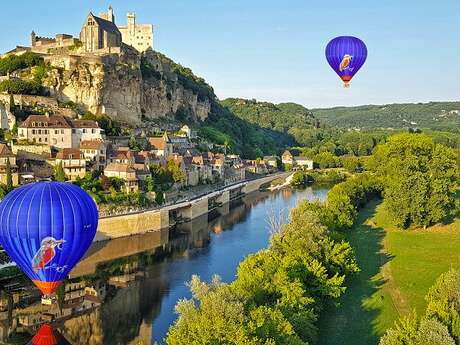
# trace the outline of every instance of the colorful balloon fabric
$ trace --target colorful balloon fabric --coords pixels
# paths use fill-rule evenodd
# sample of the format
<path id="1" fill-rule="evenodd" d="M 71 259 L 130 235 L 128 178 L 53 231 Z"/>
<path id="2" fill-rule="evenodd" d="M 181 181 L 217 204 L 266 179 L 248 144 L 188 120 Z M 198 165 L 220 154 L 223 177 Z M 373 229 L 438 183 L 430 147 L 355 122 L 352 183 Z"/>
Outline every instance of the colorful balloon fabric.
<path id="1" fill-rule="evenodd" d="M 333 70 L 337 73 L 344 83 L 344 87 L 348 87 L 350 81 L 359 70 L 365 62 L 367 57 L 367 48 L 363 41 L 358 38 L 350 36 L 341 36 L 333 39 L 327 44 L 325 52 L 327 61 Z"/>
<path id="2" fill-rule="evenodd" d="M 0 204 L 0 243 L 9 255 L 19 267 L 37 286 L 46 295 L 52 294 L 62 282 L 86 252 L 95 237 L 98 221 L 98 213 L 96 205 L 92 198 L 80 187 L 70 183 L 56 182 L 39 182 L 25 185 L 15 189 L 6 196 Z"/>
<path id="3" fill-rule="evenodd" d="M 53 329 L 51 325 L 45 323 L 38 331 L 31 341 L 26 345 L 71 345 L 59 332 Z"/>

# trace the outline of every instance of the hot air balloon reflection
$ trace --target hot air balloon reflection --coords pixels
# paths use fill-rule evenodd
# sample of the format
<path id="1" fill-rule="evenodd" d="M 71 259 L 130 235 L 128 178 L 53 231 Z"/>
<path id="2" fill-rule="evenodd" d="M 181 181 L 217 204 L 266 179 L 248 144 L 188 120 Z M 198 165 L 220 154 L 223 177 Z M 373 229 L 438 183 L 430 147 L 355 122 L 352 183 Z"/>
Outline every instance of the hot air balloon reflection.
<path id="1" fill-rule="evenodd" d="M 332 69 L 337 73 L 344 83 L 344 87 L 349 87 L 349 82 L 362 66 L 366 60 L 367 56 L 367 48 L 363 41 L 358 38 L 350 36 L 340 36 L 331 40 L 326 47 L 326 51 L 325 52 L 327 60 Z"/>
<path id="2" fill-rule="evenodd" d="M 32 339 L 27 345 L 71 345 L 71 343 L 65 339 L 62 335 L 49 324 L 43 324 L 40 328 L 36 334 Z"/>
<path id="3" fill-rule="evenodd" d="M 67 276 L 71 270 L 78 262 L 90 246 L 96 233 L 98 220 L 98 214 L 96 205 L 93 200 L 84 190 L 77 186 L 69 183 L 55 182 L 38 182 L 19 187 L 7 195 L 0 204 L 0 244 L 26 275 L 34 282 L 44 295 L 51 295 Z"/>

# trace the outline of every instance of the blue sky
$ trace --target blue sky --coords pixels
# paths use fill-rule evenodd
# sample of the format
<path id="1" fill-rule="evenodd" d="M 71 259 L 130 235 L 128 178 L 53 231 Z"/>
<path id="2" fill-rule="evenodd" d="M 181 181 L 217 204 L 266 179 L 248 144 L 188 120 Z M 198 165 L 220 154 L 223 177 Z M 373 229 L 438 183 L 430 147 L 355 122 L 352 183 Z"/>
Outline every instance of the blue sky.
<path id="1" fill-rule="evenodd" d="M 78 34 L 87 13 L 91 10 L 96 14 L 113 5 L 118 24 L 124 24 L 126 11 L 136 11 L 138 23 L 153 23 L 155 27 L 155 48 L 180 63 L 191 68 L 196 74 L 204 78 L 213 86 L 219 98 L 234 97 L 253 98 L 275 102 L 297 102 L 311 108 L 341 105 L 375 104 L 445 100 L 460 100 L 460 0 L 431 1 L 401 0 L 358 1 L 278 0 L 177 0 L 97 1 L 93 0 L 41 1 L 2 1 L 2 32 L 0 40 L 0 49 L 3 53 L 17 45 L 29 45 L 29 34 L 34 29 L 38 35 L 53 35 L 59 33 Z M 359 37 L 366 43 L 369 53 L 367 62 L 353 80 L 350 89 L 343 89 L 339 79 L 327 64 L 324 55 L 324 47 L 330 39 L 340 35 L 353 35 Z"/>

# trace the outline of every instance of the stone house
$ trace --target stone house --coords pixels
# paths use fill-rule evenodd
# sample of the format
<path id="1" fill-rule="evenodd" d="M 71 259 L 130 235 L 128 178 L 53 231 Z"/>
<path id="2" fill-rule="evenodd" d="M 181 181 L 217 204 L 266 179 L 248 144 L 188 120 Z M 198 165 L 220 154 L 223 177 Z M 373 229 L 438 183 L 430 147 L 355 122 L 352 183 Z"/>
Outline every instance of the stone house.
<path id="1" fill-rule="evenodd" d="M 180 128 L 180 132 L 184 133 L 187 138 L 189 139 L 193 139 L 197 137 L 197 136 L 196 132 L 191 129 L 188 125 L 184 125 Z"/>
<path id="2" fill-rule="evenodd" d="M 278 167 L 277 157 L 273 156 L 264 156 L 263 159 L 264 162 L 270 167 L 277 169 Z"/>
<path id="3" fill-rule="evenodd" d="M 103 130 L 98 126 L 97 122 L 89 120 L 72 120 L 60 115 L 30 115 L 27 119 L 18 126 L 18 139 L 30 142 L 52 146 L 58 148 L 79 148 L 81 140 L 103 140 Z"/>
<path id="4" fill-rule="evenodd" d="M 27 119 L 18 126 L 18 139 L 30 142 L 52 146 L 59 148 L 72 148 L 72 127 L 65 117 L 56 115 L 51 116 L 35 115 L 30 115 Z"/>
<path id="5" fill-rule="evenodd" d="M 84 157 L 91 167 L 102 172 L 107 162 L 107 150 L 105 142 L 101 140 L 84 140 L 80 142 L 80 150 L 83 154 Z"/>
<path id="6" fill-rule="evenodd" d="M 246 169 L 247 171 L 252 173 L 255 174 L 262 174 L 260 175 L 268 174 L 269 172 L 269 170 L 265 162 L 263 161 L 251 160 L 247 160 L 245 161 Z"/>
<path id="7" fill-rule="evenodd" d="M 167 158 L 172 155 L 173 151 L 173 146 L 169 139 L 168 135 L 166 133 L 161 137 L 150 137 L 149 139 L 149 143 L 155 152 L 158 158 L 159 157 L 163 157 Z"/>
<path id="8" fill-rule="evenodd" d="M 282 158 L 282 163 L 285 164 L 289 164 L 293 167 L 304 167 L 309 170 L 313 170 L 313 160 L 307 157 L 299 156 L 294 156 L 287 150 L 283 153 Z"/>
<path id="9" fill-rule="evenodd" d="M 229 184 L 244 180 L 246 177 L 246 171 L 245 167 L 243 163 L 237 163 L 230 166 L 225 167 L 223 178 L 225 184 Z"/>
<path id="10" fill-rule="evenodd" d="M 125 191 L 128 193 L 133 192 L 137 192 L 139 189 L 139 181 L 136 175 L 136 171 L 130 164 L 120 163 L 109 163 L 104 170 L 104 175 L 108 177 L 115 177 L 119 178 L 123 180 L 125 184 Z"/>
<path id="11" fill-rule="evenodd" d="M 66 177 L 73 181 L 78 177 L 83 178 L 86 173 L 86 160 L 83 154 L 79 149 L 69 148 L 64 148 L 56 154 L 55 162 L 55 166 L 62 165 Z"/>
<path id="12" fill-rule="evenodd" d="M 0 182 L 3 184 L 7 184 L 7 176 L 6 169 L 7 163 L 9 160 L 13 186 L 17 186 L 19 182 L 18 165 L 17 167 L 16 156 L 12 152 L 9 147 L 5 144 L 0 144 Z"/>
<path id="13" fill-rule="evenodd" d="M 100 128 L 97 122 L 92 120 L 70 120 L 71 125 L 72 129 L 72 147 L 77 148 L 79 147 L 81 141 L 86 140 L 86 141 L 91 140 L 104 140 L 104 130 Z"/>
<path id="14" fill-rule="evenodd" d="M 312 170 L 313 168 L 313 160 L 307 157 L 297 156 L 294 157 L 295 162 L 295 166 L 299 167 L 303 167 L 309 170 Z"/>
<path id="15" fill-rule="evenodd" d="M 109 7 L 108 13 L 100 15 L 99 17 L 90 12 L 87 17 L 82 27 L 80 34 L 80 40 L 83 45 L 84 52 L 95 52 L 101 49 L 120 47 L 122 42 L 122 35 L 115 23 L 115 19 L 112 7 Z"/>
<path id="16" fill-rule="evenodd" d="M 127 147 L 119 147 L 117 151 L 111 155 L 110 160 L 111 163 L 128 164 L 130 165 L 135 163 L 137 154 L 136 152 L 132 150 Z"/>
<path id="17" fill-rule="evenodd" d="M 283 165 L 284 164 L 289 164 L 293 166 L 294 165 L 294 161 L 293 156 L 290 152 L 291 151 L 285 150 L 281 157 Z"/>

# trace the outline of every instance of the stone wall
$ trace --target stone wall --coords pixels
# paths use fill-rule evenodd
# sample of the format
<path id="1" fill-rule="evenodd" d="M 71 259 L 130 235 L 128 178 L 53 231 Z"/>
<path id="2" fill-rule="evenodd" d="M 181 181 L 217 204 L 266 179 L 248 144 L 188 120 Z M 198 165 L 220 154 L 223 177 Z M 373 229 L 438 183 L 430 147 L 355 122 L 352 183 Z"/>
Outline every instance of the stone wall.
<path id="1" fill-rule="evenodd" d="M 144 233 L 151 231 L 157 231 L 163 228 L 169 227 L 169 210 L 153 210 L 151 211 L 141 212 L 132 214 L 102 218 L 99 221 L 99 225 L 95 241 L 100 241 L 108 239 L 121 237 Z"/>

